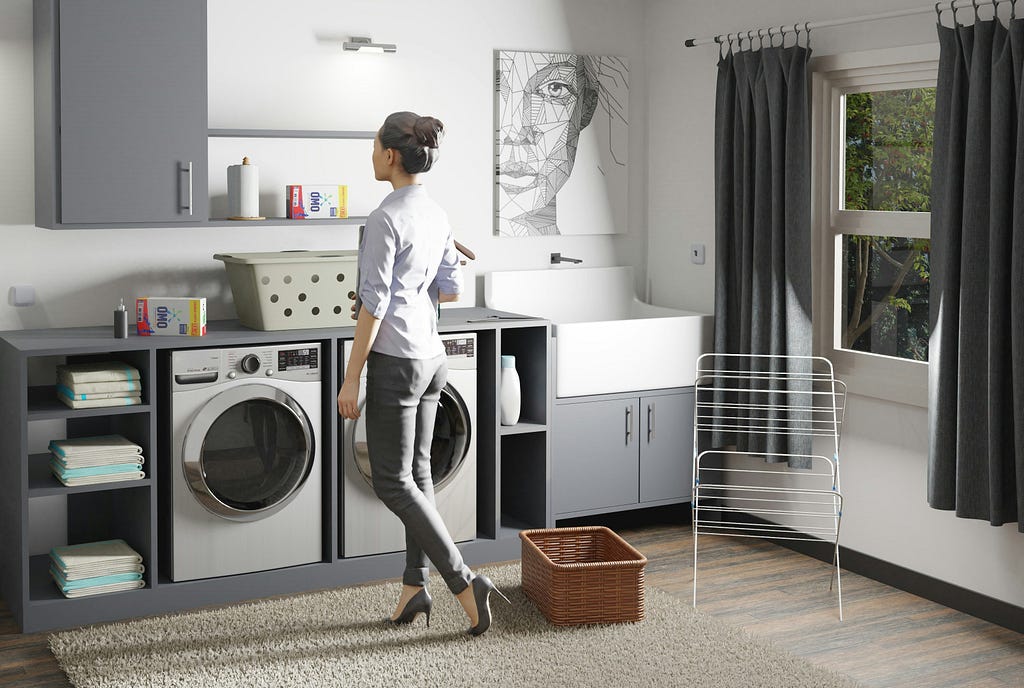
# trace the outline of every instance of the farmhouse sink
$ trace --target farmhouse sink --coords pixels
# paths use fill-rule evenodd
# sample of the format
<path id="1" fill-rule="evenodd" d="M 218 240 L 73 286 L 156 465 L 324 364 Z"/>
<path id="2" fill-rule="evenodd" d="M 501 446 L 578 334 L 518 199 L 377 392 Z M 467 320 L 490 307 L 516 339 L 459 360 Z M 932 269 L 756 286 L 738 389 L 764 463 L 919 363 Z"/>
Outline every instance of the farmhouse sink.
<path id="1" fill-rule="evenodd" d="M 693 386 L 695 379 L 695 364 L 698 356 L 710 350 L 713 333 L 712 315 L 649 305 L 635 297 L 632 267 L 608 267 L 489 272 L 484 277 L 484 302 L 488 308 L 545 318 L 553 323 L 555 369 L 555 393 L 558 398 L 653 389 Z"/>

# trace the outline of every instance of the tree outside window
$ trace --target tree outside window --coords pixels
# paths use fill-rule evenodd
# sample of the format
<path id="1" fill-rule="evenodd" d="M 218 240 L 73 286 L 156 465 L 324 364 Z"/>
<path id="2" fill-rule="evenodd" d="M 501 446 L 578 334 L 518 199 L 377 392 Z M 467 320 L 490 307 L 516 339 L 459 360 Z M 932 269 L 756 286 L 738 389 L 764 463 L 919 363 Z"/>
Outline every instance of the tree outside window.
<path id="1" fill-rule="evenodd" d="M 935 100 L 935 88 L 914 88 L 846 94 L 845 118 L 844 210 L 907 212 L 929 212 Z M 846 234 L 843 243 L 843 348 L 921 361 L 927 361 L 930 329 L 928 300 L 929 282 L 929 240 L 911 237 Z"/>

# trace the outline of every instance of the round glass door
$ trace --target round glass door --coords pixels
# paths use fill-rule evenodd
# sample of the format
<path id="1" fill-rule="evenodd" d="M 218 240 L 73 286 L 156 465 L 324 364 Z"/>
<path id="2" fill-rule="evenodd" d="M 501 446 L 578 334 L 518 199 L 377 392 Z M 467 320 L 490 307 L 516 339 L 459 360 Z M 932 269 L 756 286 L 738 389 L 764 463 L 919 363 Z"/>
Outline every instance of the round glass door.
<path id="1" fill-rule="evenodd" d="M 445 385 L 440 394 L 431 445 L 431 466 L 432 480 L 436 491 L 442 489 L 458 472 L 461 467 L 470 446 L 472 429 L 469 420 L 469 413 L 465 402 L 459 393 L 450 385 Z M 368 455 L 365 426 L 365 403 L 361 401 L 360 408 L 361 414 L 355 425 L 352 441 L 353 458 L 358 471 L 368 485 L 372 486 L 372 475 Z"/>
<path id="2" fill-rule="evenodd" d="M 194 495 L 204 507 L 216 515 L 235 520 L 254 520 L 265 517 L 284 507 L 296 494 L 313 469 L 314 442 L 309 420 L 299 405 L 284 392 L 261 385 L 245 385 L 224 392 L 211 399 L 196 415 L 196 419 L 186 434 L 183 465 L 187 481 Z"/>

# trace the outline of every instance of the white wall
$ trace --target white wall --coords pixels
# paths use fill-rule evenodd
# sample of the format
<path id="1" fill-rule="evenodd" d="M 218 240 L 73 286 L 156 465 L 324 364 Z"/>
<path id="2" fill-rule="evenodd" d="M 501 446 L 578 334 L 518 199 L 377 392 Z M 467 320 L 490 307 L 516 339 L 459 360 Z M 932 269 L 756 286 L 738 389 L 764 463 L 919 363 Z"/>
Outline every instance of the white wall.
<path id="1" fill-rule="evenodd" d="M 551 251 L 582 258 L 591 266 L 635 264 L 641 285 L 646 251 L 646 103 L 643 12 L 631 0 L 523 0 L 513 3 L 440 0 L 427 4 L 413 0 L 298 0 L 286 4 L 272 0 L 210 0 L 209 5 L 209 122 L 213 128 L 376 129 L 389 111 L 410 109 L 442 118 L 448 130 L 439 164 L 423 181 L 449 212 L 458 239 L 479 255 L 469 269 L 475 276 L 494 269 L 538 268 L 547 265 Z M 271 227 L 54 231 L 33 227 L 32 0 L 5 0 L 0 6 L 0 142 L 0 290 L 5 296 L 11 284 L 34 284 L 39 304 L 18 309 L 0 302 L 0 330 L 107 324 L 119 297 L 168 294 L 207 296 L 210 319 L 236 317 L 222 264 L 211 257 L 216 252 L 355 247 L 356 226 L 286 229 Z M 624 56 L 631 66 L 630 195 L 629 232 L 623 235 L 511 239 L 492 236 L 493 49 L 570 51 Z M 354 34 L 399 44 L 397 55 L 343 55 L 341 42 Z M 338 155 L 339 175 L 371 174 L 368 147 L 352 155 Z M 296 143 L 300 155 L 317 157 L 318 148 Z M 259 162 L 259 141 L 243 151 Z M 224 169 L 213 169 L 210 177 L 223 186 Z"/>
<path id="2" fill-rule="evenodd" d="M 649 0 L 647 7 L 649 147 L 648 273 L 657 304 L 712 312 L 714 300 L 714 158 L 713 143 L 717 47 L 684 48 L 682 41 L 737 30 L 861 15 L 923 5 L 920 0 L 822 0 L 813 4 L 798 0 L 755 1 L 751 0 Z M 841 542 L 849 548 L 1019 606 L 1024 606 L 1024 591 L 1020 573 L 1024 568 L 1024 538 L 1012 524 L 994 529 L 983 521 L 956 519 L 951 512 L 931 510 L 926 503 L 927 437 L 927 409 L 851 396 L 843 439 L 842 482 L 845 504 Z M 813 31 L 811 44 L 814 55 L 819 55 L 936 42 L 934 13 Z M 695 267 L 686 260 L 690 243 L 707 243 L 707 264 Z"/>

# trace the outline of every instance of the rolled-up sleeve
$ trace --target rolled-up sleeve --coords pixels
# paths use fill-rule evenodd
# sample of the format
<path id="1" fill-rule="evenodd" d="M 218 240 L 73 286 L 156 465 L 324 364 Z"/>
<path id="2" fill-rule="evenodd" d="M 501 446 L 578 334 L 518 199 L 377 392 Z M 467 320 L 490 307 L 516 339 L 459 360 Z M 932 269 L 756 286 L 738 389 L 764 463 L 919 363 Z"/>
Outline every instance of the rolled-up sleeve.
<path id="1" fill-rule="evenodd" d="M 442 293 L 455 295 L 463 293 L 463 278 L 459 263 L 459 258 L 452 234 L 449 231 L 445 247 L 435 280 L 438 291 Z"/>
<path id="2" fill-rule="evenodd" d="M 358 289 L 363 306 L 375 318 L 382 320 L 388 309 L 391 299 L 391 288 L 396 251 L 396 236 L 392 224 L 383 212 L 375 211 L 367 218 L 359 248 L 359 267 L 360 277 Z"/>

